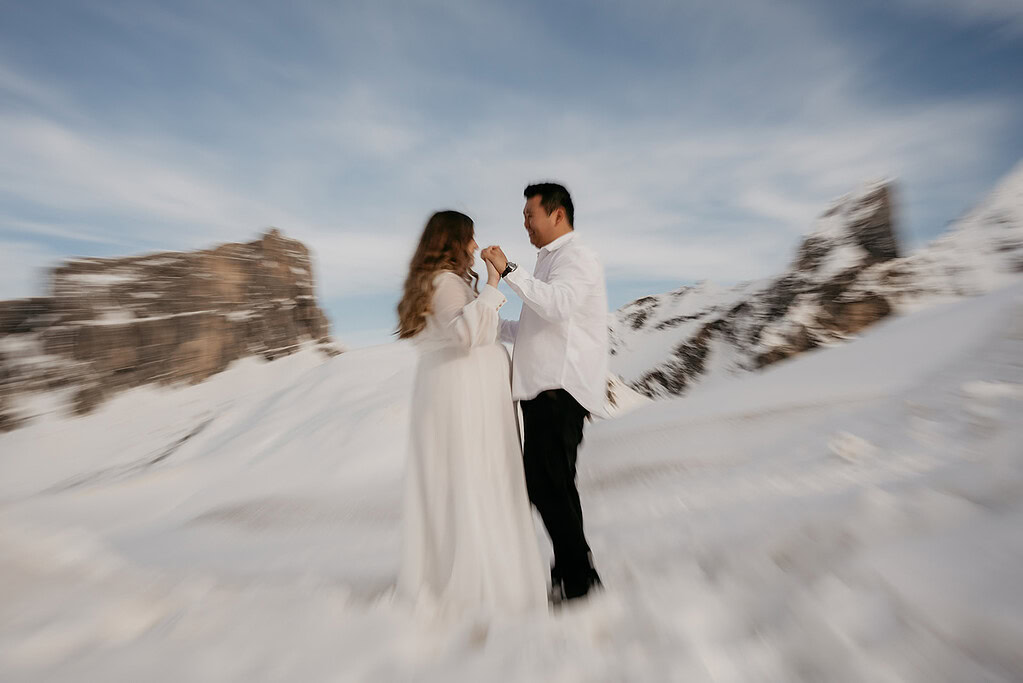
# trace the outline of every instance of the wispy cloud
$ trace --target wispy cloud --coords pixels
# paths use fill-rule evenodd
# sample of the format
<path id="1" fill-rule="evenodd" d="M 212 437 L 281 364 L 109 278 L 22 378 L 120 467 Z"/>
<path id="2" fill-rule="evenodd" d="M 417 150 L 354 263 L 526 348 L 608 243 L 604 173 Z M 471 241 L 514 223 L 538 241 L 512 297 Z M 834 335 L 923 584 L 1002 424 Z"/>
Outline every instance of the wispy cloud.
<path id="1" fill-rule="evenodd" d="M 46 107 L 52 109 L 65 105 L 66 101 L 58 92 L 37 81 L 26 77 L 22 74 L 0 63 L 0 91 L 10 103 L 25 102 Z"/>
<path id="2" fill-rule="evenodd" d="M 102 234 L 105 231 L 92 226 L 71 225 L 67 226 L 56 225 L 50 222 L 26 220 L 9 216 L 0 215 L 0 234 L 6 234 L 38 237 L 52 237 L 77 242 L 100 244 L 131 249 L 133 243 L 126 238 Z"/>
<path id="3" fill-rule="evenodd" d="M 896 0 L 896 2 L 912 10 L 933 15 L 943 15 L 964 23 L 974 23 L 995 24 L 1018 37 L 1019 33 L 1023 32 L 1023 4 L 1016 0 Z"/>
<path id="4" fill-rule="evenodd" d="M 532 260 L 521 226 L 522 186 L 533 179 L 554 178 L 567 182 L 577 199 L 577 226 L 601 252 L 612 280 L 744 280 L 768 275 L 788 260 L 795 242 L 830 199 L 875 176 L 896 176 L 908 189 L 905 215 L 913 241 L 932 236 L 989 182 L 1021 113 L 1021 99 L 1001 91 L 878 97 L 874 87 L 885 71 L 858 43 L 795 3 L 633 3 L 596 3 L 587 19 L 562 9 L 451 1 L 439 4 L 371 2 L 252 7 L 238 2 L 185 4 L 174 9 L 146 2 L 100 2 L 83 9 L 91 21 L 64 27 L 68 47 L 41 55 L 29 40 L 0 52 L 0 234 L 26 263 L 46 261 L 49 240 L 75 239 L 87 249 L 193 248 L 217 241 L 246 239 L 272 224 L 307 242 L 314 251 L 321 297 L 336 299 L 397 292 L 418 232 L 431 211 L 449 206 L 474 215 L 481 242 L 507 244 L 525 264 Z M 70 76 L 82 51 L 95 56 L 95 66 Z M 8 276 L 0 297 L 19 289 Z"/>
<path id="5" fill-rule="evenodd" d="M 188 225 L 234 229 L 248 221 L 275 217 L 274 213 L 255 199 L 238 195 L 192 169 L 175 168 L 174 154 L 154 141 L 104 137 L 80 133 L 39 116 L 0 116 L 0 125 L 6 132 L 0 140 L 0 192 L 40 205 L 56 205 L 71 211 L 101 211 L 132 217 L 147 215 Z"/>

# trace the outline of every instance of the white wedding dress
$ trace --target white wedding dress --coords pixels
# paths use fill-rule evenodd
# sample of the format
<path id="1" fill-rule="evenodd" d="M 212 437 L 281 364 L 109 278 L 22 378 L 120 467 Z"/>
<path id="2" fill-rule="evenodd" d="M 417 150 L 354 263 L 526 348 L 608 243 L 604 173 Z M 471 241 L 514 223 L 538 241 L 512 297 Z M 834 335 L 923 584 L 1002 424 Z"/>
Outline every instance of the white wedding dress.
<path id="1" fill-rule="evenodd" d="M 410 446 L 405 479 L 402 554 L 397 590 L 398 597 L 412 603 L 417 611 L 435 614 L 459 614 L 467 612 L 510 613 L 547 610 L 546 578 L 526 490 L 515 406 L 510 395 L 510 365 L 507 351 L 497 340 L 498 310 L 506 299 L 495 287 L 485 286 L 479 296 L 455 272 L 443 271 L 436 276 L 432 307 L 425 329 L 413 338 L 420 352 L 411 408 Z"/>

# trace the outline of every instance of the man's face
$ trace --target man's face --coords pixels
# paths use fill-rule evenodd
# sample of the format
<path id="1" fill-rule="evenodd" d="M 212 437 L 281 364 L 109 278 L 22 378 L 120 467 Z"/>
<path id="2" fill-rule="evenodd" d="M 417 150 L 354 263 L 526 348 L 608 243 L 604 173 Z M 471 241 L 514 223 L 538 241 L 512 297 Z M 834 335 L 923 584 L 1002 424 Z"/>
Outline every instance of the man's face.
<path id="1" fill-rule="evenodd" d="M 524 225 L 532 245 L 538 248 L 543 247 L 551 241 L 550 237 L 554 230 L 554 218 L 557 212 L 548 215 L 541 203 L 542 198 L 539 194 L 527 200 L 523 211 L 524 217 Z"/>

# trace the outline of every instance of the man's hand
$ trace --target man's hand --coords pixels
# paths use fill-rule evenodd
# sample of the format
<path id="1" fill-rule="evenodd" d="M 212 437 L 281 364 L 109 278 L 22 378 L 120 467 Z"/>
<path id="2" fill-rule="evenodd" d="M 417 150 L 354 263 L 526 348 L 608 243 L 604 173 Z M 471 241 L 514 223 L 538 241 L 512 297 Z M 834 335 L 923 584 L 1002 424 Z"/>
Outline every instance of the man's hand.
<path id="1" fill-rule="evenodd" d="M 499 245 L 493 245 L 482 250 L 481 255 L 484 259 L 492 264 L 499 274 L 504 272 L 507 266 L 508 262 L 507 258 Z"/>

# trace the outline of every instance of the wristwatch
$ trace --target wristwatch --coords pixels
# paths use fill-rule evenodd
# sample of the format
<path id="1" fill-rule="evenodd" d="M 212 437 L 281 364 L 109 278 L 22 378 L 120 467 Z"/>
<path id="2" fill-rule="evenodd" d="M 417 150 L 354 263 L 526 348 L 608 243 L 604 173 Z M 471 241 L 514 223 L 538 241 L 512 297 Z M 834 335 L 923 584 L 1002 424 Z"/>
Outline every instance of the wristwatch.
<path id="1" fill-rule="evenodd" d="M 501 278 L 505 277 L 512 272 L 516 270 L 518 266 L 514 263 L 509 261 L 505 269 L 501 274 Z"/>

